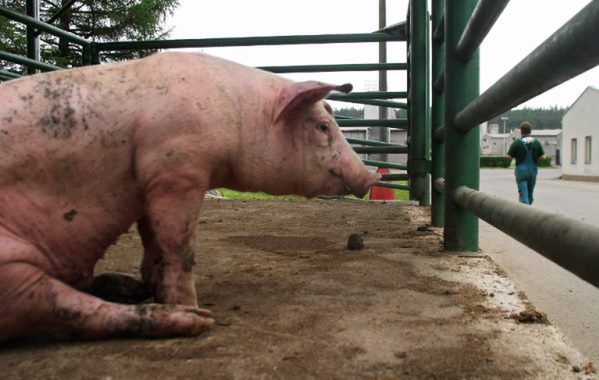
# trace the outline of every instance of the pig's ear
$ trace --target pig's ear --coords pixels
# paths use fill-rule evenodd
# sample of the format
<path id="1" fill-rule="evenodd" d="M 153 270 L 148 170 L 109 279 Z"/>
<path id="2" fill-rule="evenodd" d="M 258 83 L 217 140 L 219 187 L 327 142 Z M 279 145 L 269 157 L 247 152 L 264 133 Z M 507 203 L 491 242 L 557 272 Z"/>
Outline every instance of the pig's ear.
<path id="1" fill-rule="evenodd" d="M 284 88 L 279 95 L 275 106 L 274 117 L 274 123 L 291 114 L 320 100 L 325 98 L 332 91 L 339 91 L 345 93 L 349 93 L 353 87 L 349 83 L 338 86 L 314 81 L 307 81 L 305 82 L 293 83 Z"/>

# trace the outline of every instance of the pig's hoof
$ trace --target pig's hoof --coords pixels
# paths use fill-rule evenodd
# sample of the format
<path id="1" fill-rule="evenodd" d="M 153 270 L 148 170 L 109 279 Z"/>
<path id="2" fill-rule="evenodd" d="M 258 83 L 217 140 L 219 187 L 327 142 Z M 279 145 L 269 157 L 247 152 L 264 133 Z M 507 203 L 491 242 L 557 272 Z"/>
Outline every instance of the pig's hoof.
<path id="1" fill-rule="evenodd" d="M 147 304 L 135 306 L 138 309 L 137 314 L 140 318 L 134 323 L 129 323 L 126 325 L 134 330 L 133 335 L 151 337 L 188 336 L 194 336 L 212 328 L 215 321 L 211 318 L 212 314 L 209 310 L 187 306 Z"/>
<path id="2" fill-rule="evenodd" d="M 130 275 L 122 273 L 104 273 L 94 278 L 91 286 L 87 291 L 91 294 L 106 301 L 119 303 L 132 304 L 140 303 L 151 297 L 152 295 L 143 282 Z"/>

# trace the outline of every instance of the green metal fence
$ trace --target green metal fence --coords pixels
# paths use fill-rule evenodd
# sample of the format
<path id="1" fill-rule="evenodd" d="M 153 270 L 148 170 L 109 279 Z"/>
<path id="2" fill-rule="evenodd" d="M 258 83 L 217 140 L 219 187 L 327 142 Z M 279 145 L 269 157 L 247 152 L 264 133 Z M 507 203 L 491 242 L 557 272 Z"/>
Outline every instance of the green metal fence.
<path id="1" fill-rule="evenodd" d="M 599 228 L 561 216 L 548 213 L 479 192 L 479 140 L 478 125 L 599 64 L 599 44 L 595 41 L 599 31 L 599 0 L 594 0 L 485 92 L 479 94 L 479 69 L 478 48 L 508 3 L 507 0 L 464 0 L 460 1 L 432 0 L 431 15 L 427 7 L 427 1 L 413 0 L 409 3 L 406 22 L 372 33 L 224 38 L 94 43 L 50 25 L 28 16 L 0 6 L 0 15 L 27 25 L 30 45 L 34 36 L 42 32 L 62 37 L 82 47 L 82 65 L 100 64 L 102 52 L 119 50 L 298 44 L 320 44 L 405 41 L 409 59 L 404 63 L 384 63 L 286 66 L 266 66 L 260 68 L 276 73 L 397 70 L 407 70 L 408 91 L 377 91 L 329 95 L 331 100 L 408 110 L 408 118 L 395 120 L 361 119 L 336 117 L 340 126 L 363 126 L 408 129 L 408 144 L 401 145 L 348 138 L 358 153 L 391 153 L 408 154 L 408 165 L 364 159 L 366 165 L 390 168 L 408 172 L 385 175 L 384 180 L 409 180 L 409 186 L 380 182 L 380 186 L 409 190 L 411 197 L 423 205 L 431 204 L 432 225 L 444 227 L 444 245 L 447 250 L 478 252 L 478 217 L 483 219 L 594 285 L 599 286 Z M 33 44 L 25 57 L 0 51 L 0 59 L 28 66 L 31 72 L 56 70 L 61 68 L 38 61 Z M 0 80 L 10 80 L 20 77 L 16 73 L 0 70 Z M 73 4 L 70 0 L 57 13 L 64 12 Z M 27 0 L 28 8 L 33 10 L 36 0 Z"/>
<path id="2" fill-rule="evenodd" d="M 535 209 L 528 206 L 500 199 L 478 191 L 479 179 L 479 148 L 478 125 L 534 97 L 599 64 L 599 44 L 595 41 L 599 31 L 599 0 L 592 1 L 480 96 L 478 86 L 478 48 L 508 2 L 497 0 L 464 0 L 460 2 L 433 0 L 433 73 L 437 78 L 433 96 L 434 134 L 433 166 L 435 192 L 444 195 L 444 233 L 445 249 L 475 252 L 478 248 L 478 216 L 498 228 L 592 284 L 599 287 L 599 227 Z M 437 159 L 443 144 L 445 151 L 444 163 Z M 435 224 L 441 224 L 439 210 L 434 211 Z"/>

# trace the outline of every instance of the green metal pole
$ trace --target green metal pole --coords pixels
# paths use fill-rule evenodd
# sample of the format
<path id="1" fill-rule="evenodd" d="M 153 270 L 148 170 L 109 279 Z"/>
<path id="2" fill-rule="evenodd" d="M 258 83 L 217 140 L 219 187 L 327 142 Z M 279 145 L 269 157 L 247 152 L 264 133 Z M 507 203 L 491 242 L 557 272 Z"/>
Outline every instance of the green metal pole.
<path id="1" fill-rule="evenodd" d="M 456 129 L 454 122 L 455 115 L 479 95 L 479 65 L 478 50 L 474 53 L 471 59 L 466 63 L 460 60 L 456 53 L 456 47 L 464 29 L 477 3 L 477 0 L 463 0 L 459 2 L 446 1 L 445 8 L 445 52 L 446 56 L 445 71 L 445 202 L 444 245 L 446 250 L 478 252 L 478 218 L 456 204 L 453 200 L 453 196 L 457 188 L 464 186 L 474 189 L 479 189 L 479 133 L 477 128 L 468 132 L 462 132 Z"/>
<path id="2" fill-rule="evenodd" d="M 461 186 L 454 192 L 454 201 L 515 239 L 535 250 L 547 258 L 592 284 L 599 287 L 599 227 L 577 220 L 540 210 L 534 207 L 511 201 L 506 200 Z"/>
<path id="3" fill-rule="evenodd" d="M 411 177 L 410 184 L 412 195 L 418 200 L 420 205 L 429 205 L 430 201 L 426 198 L 426 179 L 428 174 L 427 165 L 428 154 L 427 149 L 427 95 L 427 71 L 428 67 L 427 58 L 427 1 L 411 1 L 410 2 L 410 58 L 412 63 L 411 67 L 410 98 L 412 109 L 410 117 L 411 127 L 410 141 L 411 155 L 409 159 L 409 173 Z"/>
<path id="4" fill-rule="evenodd" d="M 98 44 L 94 42 L 91 42 L 90 45 L 91 64 L 95 65 L 101 63 L 100 51 L 98 48 Z"/>
<path id="5" fill-rule="evenodd" d="M 363 163 L 366 165 L 378 167 L 383 167 L 396 169 L 403 170 L 407 170 L 407 166 L 405 165 L 377 161 L 371 160 L 363 160 Z"/>
<path id="6" fill-rule="evenodd" d="M 30 59 L 29 58 L 14 54 L 4 51 L 0 50 L 0 59 L 6 60 L 12 62 L 37 68 L 43 71 L 48 71 L 59 70 L 63 68 L 56 66 L 42 62 Z"/>
<path id="7" fill-rule="evenodd" d="M 362 33 L 360 34 L 341 34 L 307 35 L 267 36 L 194 39 L 162 40 L 130 41 L 104 42 L 99 44 L 99 51 L 110 51 L 152 49 L 188 48 L 224 47 L 237 46 L 272 45 L 307 44 L 338 43 L 354 43 L 369 42 L 392 41 L 404 41 L 404 36 L 399 34 L 379 33 Z"/>
<path id="8" fill-rule="evenodd" d="M 397 144 L 390 143 L 386 142 L 375 141 L 358 139 L 350 138 L 346 138 L 347 142 L 351 144 L 356 144 L 370 146 L 397 146 Z"/>
<path id="9" fill-rule="evenodd" d="M 89 45 L 83 45 L 82 48 L 82 64 L 83 66 L 87 66 L 92 64 L 92 53 L 91 46 Z"/>
<path id="10" fill-rule="evenodd" d="M 297 73 L 320 72 L 360 71 L 391 70 L 407 70 L 407 63 L 378 63 L 376 64 L 341 64 L 319 65 L 305 65 L 283 66 L 262 66 L 256 68 L 274 73 Z"/>
<path id="11" fill-rule="evenodd" d="M 430 98 L 431 94 L 431 74 L 430 70 L 431 56 L 430 32 L 431 28 L 430 23 L 431 16 L 427 9 L 425 22 L 426 22 L 425 34 L 426 48 L 426 71 L 425 94 L 425 114 L 426 120 L 424 133 L 425 143 L 425 158 L 426 160 L 425 165 L 427 173 L 425 177 L 425 190 L 424 203 L 421 205 L 431 206 L 431 156 L 432 138 L 431 115 L 431 102 Z"/>
<path id="12" fill-rule="evenodd" d="M 332 100 L 347 102 L 351 103 L 364 104 L 379 106 L 393 108 L 407 109 L 408 105 L 404 102 L 397 102 L 381 100 L 376 100 L 354 99 L 348 99 L 337 97 L 341 95 L 332 94 L 327 97 L 327 99 Z"/>
<path id="13" fill-rule="evenodd" d="M 387 120 L 371 119 L 344 119 L 342 120 L 337 120 L 338 125 L 343 127 L 356 126 L 384 127 L 391 127 L 399 129 L 403 129 L 407 126 L 408 122 L 406 119 L 391 119 Z"/>
<path id="14" fill-rule="evenodd" d="M 444 99 L 444 86 L 436 85 L 437 89 L 432 91 L 432 108 L 431 123 L 433 134 L 444 124 L 444 114 L 445 110 Z M 445 177 L 445 167 L 444 154 L 445 147 L 443 141 L 438 141 L 438 139 L 432 139 L 432 182 L 434 183 L 437 179 Z M 432 44 L 432 77 L 437 77 L 444 73 L 445 52 L 444 47 L 444 38 L 442 39 L 433 39 Z M 434 188 L 431 195 L 432 199 L 431 212 L 431 224 L 436 227 L 443 227 L 444 223 L 444 195 L 435 188 Z M 444 4 L 446 0 L 432 0 L 432 23 L 434 31 L 439 24 L 443 23 Z"/>
<path id="15" fill-rule="evenodd" d="M 40 53 L 39 38 L 36 34 L 36 29 L 31 25 L 27 25 L 26 29 L 27 39 L 27 57 L 32 60 L 40 61 Z M 28 16 L 37 20 L 39 19 L 39 0 L 26 0 L 26 12 Z M 28 74 L 35 74 L 40 71 L 34 66 L 29 65 L 27 69 Z"/>

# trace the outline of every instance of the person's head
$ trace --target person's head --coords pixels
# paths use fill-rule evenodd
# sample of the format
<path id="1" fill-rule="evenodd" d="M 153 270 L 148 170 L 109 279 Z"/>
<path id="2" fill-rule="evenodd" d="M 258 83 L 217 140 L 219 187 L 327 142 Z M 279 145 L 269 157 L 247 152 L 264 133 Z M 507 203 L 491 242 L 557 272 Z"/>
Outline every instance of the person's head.
<path id="1" fill-rule="evenodd" d="M 527 136 L 531 134 L 532 127 L 531 123 L 527 122 L 524 122 L 520 124 L 520 129 L 522 137 L 523 136 Z"/>

